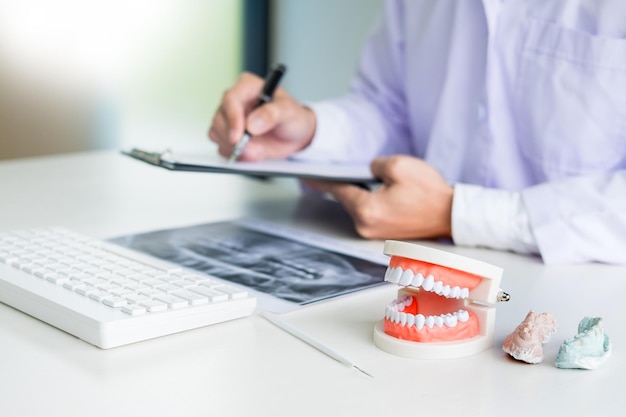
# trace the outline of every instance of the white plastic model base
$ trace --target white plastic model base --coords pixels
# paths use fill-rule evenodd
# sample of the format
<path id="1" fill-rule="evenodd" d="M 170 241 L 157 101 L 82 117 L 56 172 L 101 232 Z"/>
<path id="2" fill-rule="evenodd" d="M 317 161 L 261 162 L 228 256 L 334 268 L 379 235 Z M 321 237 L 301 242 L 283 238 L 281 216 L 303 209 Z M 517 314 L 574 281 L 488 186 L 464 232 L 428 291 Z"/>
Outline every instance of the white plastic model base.
<path id="1" fill-rule="evenodd" d="M 405 242 L 386 241 L 384 252 L 391 257 L 384 281 L 399 284 L 398 298 L 387 305 L 384 319 L 377 324 L 374 331 L 374 343 L 383 350 L 399 356 L 417 359 L 447 359 L 473 355 L 493 346 L 495 319 L 495 303 L 504 297 L 499 287 L 503 269 L 480 261 L 439 250 Z"/>

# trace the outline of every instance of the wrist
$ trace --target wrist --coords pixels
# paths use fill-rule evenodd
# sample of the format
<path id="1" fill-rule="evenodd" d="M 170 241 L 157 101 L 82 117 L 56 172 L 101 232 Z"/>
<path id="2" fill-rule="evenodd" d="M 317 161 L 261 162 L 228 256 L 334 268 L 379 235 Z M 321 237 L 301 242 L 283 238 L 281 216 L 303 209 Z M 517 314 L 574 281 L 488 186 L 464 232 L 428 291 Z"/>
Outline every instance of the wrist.
<path id="1" fill-rule="evenodd" d="M 452 212 L 454 197 L 454 187 L 447 185 L 443 191 L 441 212 L 441 216 L 439 221 L 440 225 L 438 236 L 441 237 L 452 238 Z"/>

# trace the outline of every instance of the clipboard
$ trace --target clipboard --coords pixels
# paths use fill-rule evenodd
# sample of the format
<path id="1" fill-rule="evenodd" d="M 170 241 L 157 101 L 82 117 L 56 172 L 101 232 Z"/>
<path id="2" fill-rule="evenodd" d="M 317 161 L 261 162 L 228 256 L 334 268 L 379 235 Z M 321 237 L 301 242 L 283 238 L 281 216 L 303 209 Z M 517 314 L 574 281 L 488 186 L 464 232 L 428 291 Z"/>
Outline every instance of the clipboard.
<path id="1" fill-rule="evenodd" d="M 290 177 L 352 183 L 369 188 L 377 185 L 381 182 L 373 177 L 368 164 L 330 163 L 308 162 L 293 160 L 267 160 L 256 162 L 229 162 L 225 159 L 217 156 L 177 153 L 169 150 L 162 152 L 152 152 L 136 148 L 129 150 L 123 150 L 122 153 L 138 160 L 173 171 L 183 171 L 237 174 L 260 178 L 279 177 Z"/>

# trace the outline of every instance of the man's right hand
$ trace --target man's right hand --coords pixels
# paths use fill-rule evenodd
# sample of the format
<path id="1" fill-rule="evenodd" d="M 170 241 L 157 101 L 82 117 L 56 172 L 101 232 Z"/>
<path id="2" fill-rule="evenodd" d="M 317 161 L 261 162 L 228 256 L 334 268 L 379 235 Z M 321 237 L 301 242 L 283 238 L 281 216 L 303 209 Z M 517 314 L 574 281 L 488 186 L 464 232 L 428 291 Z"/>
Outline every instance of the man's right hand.
<path id="1" fill-rule="evenodd" d="M 215 114 L 208 134 L 210 139 L 217 144 L 220 155 L 226 157 L 230 156 L 236 144 L 241 139 L 246 129 L 252 136 L 240 157 L 239 161 L 256 161 L 266 159 L 280 159 L 285 158 L 303 149 L 309 145 L 315 132 L 316 120 L 314 112 L 303 106 L 292 98 L 285 90 L 279 87 L 274 94 L 272 101 L 255 109 L 265 80 L 250 73 L 243 73 L 235 85 L 224 93 L 220 106 Z"/>

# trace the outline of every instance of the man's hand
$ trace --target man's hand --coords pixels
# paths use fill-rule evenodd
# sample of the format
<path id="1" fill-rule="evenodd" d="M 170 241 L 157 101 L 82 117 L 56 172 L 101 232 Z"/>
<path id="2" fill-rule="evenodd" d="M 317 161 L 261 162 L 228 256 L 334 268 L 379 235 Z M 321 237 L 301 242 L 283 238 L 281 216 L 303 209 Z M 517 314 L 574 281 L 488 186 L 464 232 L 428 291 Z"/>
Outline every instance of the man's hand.
<path id="1" fill-rule="evenodd" d="M 276 159 L 285 158 L 309 145 L 315 132 L 316 119 L 313 112 L 297 102 L 281 88 L 277 89 L 271 102 L 255 108 L 264 83 L 263 79 L 252 74 L 244 73 L 233 87 L 224 93 L 221 104 L 215 114 L 208 134 L 211 140 L 218 144 L 220 154 L 225 157 L 229 157 L 235 145 L 241 139 L 246 129 L 253 138 L 247 145 L 239 159 L 243 161 L 256 161 L 269 158 Z"/>
<path id="2" fill-rule="evenodd" d="M 344 206 L 353 219 L 357 232 L 363 237 L 373 239 L 409 239 L 447 237 L 451 237 L 451 217 L 453 194 L 453 187 L 447 184 L 435 169 L 420 159 L 407 156 L 393 156 L 375 159 L 370 166 L 373 174 L 383 182 L 382 186 L 371 192 L 354 185 L 323 181 L 306 181 L 306 184 L 318 190 L 329 193 Z"/>

